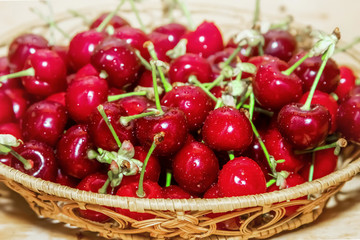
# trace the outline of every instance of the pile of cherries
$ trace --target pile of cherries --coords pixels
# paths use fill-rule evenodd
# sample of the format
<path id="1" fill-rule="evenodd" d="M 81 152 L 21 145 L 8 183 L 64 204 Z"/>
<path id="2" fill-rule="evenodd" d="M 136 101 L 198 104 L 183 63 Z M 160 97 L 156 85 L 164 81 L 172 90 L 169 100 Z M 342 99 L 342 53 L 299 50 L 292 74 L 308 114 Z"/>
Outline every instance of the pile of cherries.
<path id="1" fill-rule="evenodd" d="M 288 30 L 272 28 L 263 33 L 255 28 L 243 31 L 225 44 L 221 32 L 213 22 L 204 21 L 193 30 L 178 22 L 159 26 L 148 33 L 132 26 L 120 16 L 106 13 L 93 21 L 88 30 L 75 34 L 68 45 L 52 45 L 42 36 L 31 33 L 20 34 L 9 44 L 8 55 L 0 58 L 0 162 L 33 176 L 82 190 L 128 197 L 161 198 L 218 198 L 258 194 L 287 188 L 322 177 L 334 171 L 337 165 L 339 148 L 345 146 L 347 142 L 360 142 L 360 88 L 355 85 L 356 78 L 351 68 L 338 65 L 331 57 L 339 35 L 338 29 L 318 41 L 313 49 L 301 49 L 296 39 Z M 102 213 L 88 210 L 79 210 L 79 216 L 93 221 L 106 222 L 111 218 Z M 113 209 L 119 213 L 140 221 L 153 218 L 152 214 L 131 212 L 124 209 Z M 239 227 L 239 219 L 235 218 L 218 224 L 218 228 L 232 230 Z M 296 214 L 296 206 L 286 208 L 286 215 Z M 208 214 L 211 219 L 222 214 Z"/>

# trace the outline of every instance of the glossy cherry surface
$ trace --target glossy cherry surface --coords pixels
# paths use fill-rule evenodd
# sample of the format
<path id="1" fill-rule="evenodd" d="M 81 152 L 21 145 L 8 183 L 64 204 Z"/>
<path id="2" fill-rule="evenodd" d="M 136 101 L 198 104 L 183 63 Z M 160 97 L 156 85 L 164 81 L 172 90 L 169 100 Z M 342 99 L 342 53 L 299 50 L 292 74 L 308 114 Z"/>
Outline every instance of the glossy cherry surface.
<path id="1" fill-rule="evenodd" d="M 106 25 L 104 29 L 106 29 L 106 26 L 110 26 L 110 25 L 116 29 L 117 28 L 118 28 L 129 25 L 129 23 L 123 18 L 117 15 L 114 15 L 110 20 L 108 24 Z M 104 12 L 106 13 L 103 13 L 94 20 L 89 27 L 90 29 L 94 29 L 98 27 L 105 19 L 108 16 L 109 12 Z"/>
<path id="2" fill-rule="evenodd" d="M 263 35 L 265 40 L 264 49 L 264 54 L 273 56 L 278 58 L 286 62 L 289 61 L 297 49 L 297 45 L 296 38 L 292 35 L 291 35 L 289 31 L 285 30 L 276 29 L 272 29 L 268 31 Z"/>
<path id="3" fill-rule="evenodd" d="M 9 98 L 10 96 L 11 102 L 12 100 L 13 111 L 15 115 L 15 120 L 20 120 L 24 115 L 27 109 L 31 102 L 31 97 L 28 93 L 27 91 L 22 88 L 6 88 L 8 89 L 4 89 L 4 91 Z"/>
<path id="4" fill-rule="evenodd" d="M 0 134 L 8 134 L 12 135 L 18 139 L 19 139 L 23 140 L 22 133 L 20 126 L 18 123 L 10 122 L 8 123 L 4 123 L 0 124 Z"/>
<path id="5" fill-rule="evenodd" d="M 341 66 L 339 67 L 340 73 L 340 80 L 338 85 L 334 92 L 338 96 L 339 100 L 343 100 L 347 95 L 350 91 L 352 89 L 355 87 L 356 79 L 356 77 L 353 71 L 350 67 L 346 66 Z"/>
<path id="6" fill-rule="evenodd" d="M 78 185 L 80 180 L 71 176 L 67 174 L 60 168 L 58 168 L 56 177 L 55 182 L 59 184 L 73 188 L 74 188 Z"/>
<path id="7" fill-rule="evenodd" d="M 0 90 L 0 103 L 1 101 L 0 108 L 0 123 L 4 123 L 11 122 L 15 120 L 15 115 L 13 109 L 13 104 L 11 98 L 8 97 L 5 92 Z"/>
<path id="8" fill-rule="evenodd" d="M 116 102 L 121 112 L 121 114 L 126 115 L 136 115 L 141 113 L 145 111 L 146 109 L 155 107 L 155 103 L 147 98 L 143 96 L 131 96 L 129 97 L 123 98 L 119 100 Z"/>
<path id="9" fill-rule="evenodd" d="M 162 192 L 163 198 L 174 199 L 187 199 L 194 198 L 194 196 L 184 190 L 180 187 L 176 185 L 171 185 L 167 187 L 164 187 Z"/>
<path id="10" fill-rule="evenodd" d="M 343 102 L 339 105 L 338 114 L 337 112 L 338 132 L 348 140 L 354 141 L 356 142 L 360 142 L 360 95 L 354 95 Z"/>

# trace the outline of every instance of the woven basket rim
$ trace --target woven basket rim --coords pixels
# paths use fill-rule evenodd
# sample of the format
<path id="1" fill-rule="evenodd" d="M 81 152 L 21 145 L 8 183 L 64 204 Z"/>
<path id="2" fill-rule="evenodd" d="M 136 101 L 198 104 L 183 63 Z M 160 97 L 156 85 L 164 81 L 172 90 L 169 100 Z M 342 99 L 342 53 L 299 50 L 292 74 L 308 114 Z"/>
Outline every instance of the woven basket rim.
<path id="1" fill-rule="evenodd" d="M 114 195 L 95 193 L 72 188 L 31 176 L 3 164 L 0 164 L 0 175 L 21 184 L 26 187 L 37 192 L 41 191 L 47 194 L 76 201 L 83 202 L 89 204 L 94 204 L 127 209 L 142 212 L 146 210 L 156 210 L 191 211 L 193 210 L 221 212 L 230 211 L 237 209 L 251 207 L 272 205 L 272 204 L 298 198 L 304 196 L 323 192 L 327 189 L 331 187 L 347 181 L 360 172 L 360 151 L 357 151 L 354 155 L 356 159 L 343 168 L 336 171 L 322 178 L 286 189 L 254 195 L 208 199 L 195 198 L 191 199 L 154 199 L 127 197 L 122 197 Z"/>

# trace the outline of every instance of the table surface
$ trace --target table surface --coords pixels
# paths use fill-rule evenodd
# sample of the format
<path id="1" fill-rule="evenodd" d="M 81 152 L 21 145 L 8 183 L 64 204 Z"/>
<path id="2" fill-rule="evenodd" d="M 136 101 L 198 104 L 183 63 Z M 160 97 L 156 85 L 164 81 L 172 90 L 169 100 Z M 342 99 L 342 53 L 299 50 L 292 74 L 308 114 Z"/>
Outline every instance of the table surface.
<path id="1" fill-rule="evenodd" d="M 38 218 L 31 210 L 23 199 L 18 194 L 8 190 L 4 185 L 0 184 L 0 239 L 23 240 L 31 239 L 44 240 L 73 240 L 77 239 L 100 240 L 95 234 L 68 228 L 61 224 L 55 224 L 45 219 Z M 352 181 L 348 182 L 336 199 L 331 200 L 327 209 L 314 223 L 293 231 L 279 234 L 271 239 L 360 239 L 360 234 L 358 222 L 360 221 L 360 177 L 355 177 Z M 291 13 L 298 22 L 312 25 L 327 32 L 331 32 L 334 27 L 338 26 L 341 30 L 344 40 L 348 42 L 360 34 L 357 28 L 352 27 L 359 22 L 358 8 L 360 10 L 360 1 L 310 0 L 273 0 L 271 1 L 263 1 L 263 10 L 269 13 L 274 14 L 285 11 Z M 28 1 L 0 1 L 0 36 L 25 22 L 39 18 L 29 11 L 29 7 L 44 9 L 44 5 L 37 1 L 26 0 Z M 55 13 L 71 9 L 77 9 L 87 6 L 95 6 L 99 4 L 99 0 L 83 0 L 71 1 L 67 0 L 59 1 L 52 2 Z M 232 0 L 225 3 L 241 4 L 250 11 L 252 7 L 247 0 Z M 116 1 L 104 0 L 101 4 L 116 4 Z"/>

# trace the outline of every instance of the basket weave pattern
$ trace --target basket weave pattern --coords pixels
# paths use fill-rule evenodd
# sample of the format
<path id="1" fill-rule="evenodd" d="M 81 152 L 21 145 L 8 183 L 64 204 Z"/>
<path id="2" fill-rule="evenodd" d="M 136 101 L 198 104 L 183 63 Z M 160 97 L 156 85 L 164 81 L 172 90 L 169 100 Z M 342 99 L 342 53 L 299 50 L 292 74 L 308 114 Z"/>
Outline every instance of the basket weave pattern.
<path id="1" fill-rule="evenodd" d="M 329 198 L 336 194 L 346 182 L 360 172 L 359 149 L 354 146 L 349 146 L 343 153 L 343 163 L 340 170 L 323 178 L 288 189 L 275 192 L 249 196 L 215 199 L 141 199 L 104 195 L 73 189 L 29 176 L 0 163 L 0 181 L 4 182 L 8 187 L 24 197 L 36 214 L 40 216 L 57 220 L 87 230 L 95 232 L 106 238 L 139 239 L 146 237 L 164 238 L 177 237 L 188 239 L 202 238 L 219 239 L 234 239 L 267 238 L 282 231 L 295 229 L 302 225 L 313 222 L 322 212 Z M 113 219 L 106 223 L 95 222 L 79 217 L 77 213 L 78 209 L 99 211 Z M 133 211 L 150 213 L 157 216 L 153 219 L 137 221 L 114 211 L 115 206 Z M 237 230 L 227 231 L 218 229 L 218 223 L 224 222 L 235 217 L 239 219 L 240 225 Z M 19 33 L 29 29 L 46 32 L 46 25 L 36 24 L 30 27 L 26 26 L 17 32 Z M 296 212 L 290 216 L 285 216 L 285 208 L 294 205 L 299 206 Z M 15 35 L 9 34 L 8 39 L 1 41 L 0 46 L 4 48 Z M 63 16 L 59 16 L 56 20 L 60 22 L 70 20 Z M 209 213 L 223 213 L 214 218 L 208 217 Z M 304 200 L 293 200 L 304 196 L 309 196 Z M 154 19 L 154 15 L 147 13 L 147 18 Z M 233 15 L 226 13 L 228 18 L 233 18 Z M 209 5 L 208 9 L 216 9 Z M 232 26 L 239 23 L 233 21 Z M 145 4 L 144 8 L 151 6 Z M 199 10 L 198 15 L 203 13 Z"/>

